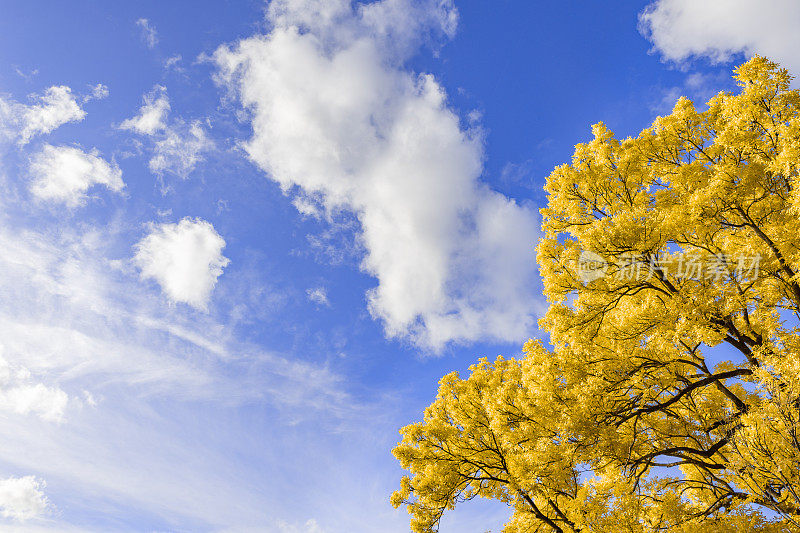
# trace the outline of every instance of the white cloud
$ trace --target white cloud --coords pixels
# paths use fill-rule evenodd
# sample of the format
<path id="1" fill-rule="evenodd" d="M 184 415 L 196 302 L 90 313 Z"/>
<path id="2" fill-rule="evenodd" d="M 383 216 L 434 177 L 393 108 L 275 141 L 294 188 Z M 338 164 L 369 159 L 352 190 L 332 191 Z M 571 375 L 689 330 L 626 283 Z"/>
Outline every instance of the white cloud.
<path id="1" fill-rule="evenodd" d="M 153 279 L 158 282 L 165 294 L 173 301 L 186 303 L 198 309 L 206 309 L 210 295 L 223 269 L 230 261 L 221 254 L 226 243 L 209 222 L 198 219 L 185 218 L 176 224 L 165 223 L 154 226 L 149 234 L 136 245 L 134 261 L 140 270 L 143 279 Z"/>
<path id="2" fill-rule="evenodd" d="M 0 286 L 0 340 L 3 358 L 8 362 L 8 375 L 0 364 L 0 389 L 43 382 L 79 392 L 85 390 L 93 394 L 100 388 L 116 391 L 121 383 L 144 395 L 175 391 L 181 398 L 212 397 L 231 399 L 227 381 L 195 363 L 251 354 L 263 371 L 253 371 L 252 392 L 245 393 L 249 397 L 263 397 L 266 390 L 273 391 L 277 404 L 302 406 L 300 411 L 307 412 L 312 404 L 322 409 L 337 404 L 339 378 L 327 370 L 295 359 L 288 360 L 255 347 L 236 342 L 229 330 L 209 314 L 200 316 L 188 309 L 165 307 L 160 297 L 143 288 L 136 271 L 123 262 L 106 258 L 128 245 L 116 224 L 95 228 L 83 224 L 79 231 L 54 220 L 51 229 L 42 221 L 32 230 L 18 226 L 24 206 L 7 205 L 0 199 Z M 163 244 L 150 247 L 150 251 L 163 250 L 168 255 L 157 259 L 167 262 L 179 246 L 169 248 L 170 238 L 157 238 L 179 234 L 178 229 L 197 222 L 186 218 L 181 224 L 165 224 L 166 232 L 153 227 L 149 243 Z M 206 263 L 206 278 L 213 286 L 216 266 L 229 262 L 219 254 L 203 254 L 195 248 L 189 252 Z M 194 227 L 200 247 L 225 244 L 208 223 L 200 221 L 201 228 Z M 242 396 L 247 378 L 240 374 L 232 390 Z M 243 291 L 261 291 L 258 280 L 248 279 Z M 185 261 L 184 269 L 193 275 L 192 257 L 178 257 L 175 262 Z"/>
<path id="3" fill-rule="evenodd" d="M 152 136 L 154 140 L 152 157 L 149 162 L 149 167 L 152 172 L 160 176 L 169 173 L 185 179 L 203 159 L 203 154 L 214 146 L 201 122 L 197 120 L 187 123 L 179 118 L 171 124 L 166 123 L 170 105 L 165 86 L 156 85 L 150 92 L 143 97 L 144 103 L 137 115 L 124 121 L 119 125 L 120 129 L 132 131 L 142 135 Z"/>
<path id="4" fill-rule="evenodd" d="M 95 185 L 102 185 L 114 192 L 120 192 L 123 188 L 122 173 L 116 164 L 112 165 L 100 157 L 99 153 L 96 149 L 87 153 L 77 147 L 63 146 L 46 145 L 32 157 L 29 168 L 33 180 L 30 186 L 31 191 L 38 199 L 62 203 L 70 207 L 76 207 L 85 201 L 89 188 Z"/>
<path id="5" fill-rule="evenodd" d="M 0 409 L 23 415 L 33 413 L 48 421 L 59 421 L 63 419 L 64 413 L 68 400 L 68 395 L 60 388 L 48 387 L 41 383 L 33 385 L 28 384 L 16 386 L 8 389 L 0 390 Z"/>
<path id="6" fill-rule="evenodd" d="M 174 69 L 179 72 L 183 70 L 180 66 L 180 62 L 182 61 L 182 57 L 180 54 L 176 54 L 167 58 L 164 62 L 164 66 L 165 70 Z"/>
<path id="7" fill-rule="evenodd" d="M 141 18 L 136 21 L 136 25 L 141 28 L 141 37 L 148 48 L 153 49 L 158 42 L 157 32 L 155 26 L 151 24 L 149 20 L 145 18 Z"/>
<path id="8" fill-rule="evenodd" d="M 367 295 L 371 314 L 382 320 L 388 336 L 409 338 L 415 343 L 436 349 L 451 341 L 471 341 L 488 338 L 517 342 L 525 338 L 533 327 L 535 258 L 532 251 L 539 233 L 535 212 L 481 184 L 483 152 L 481 132 L 463 128 L 456 114 L 448 108 L 444 90 L 431 75 L 416 75 L 403 67 L 403 60 L 431 34 L 453 34 L 457 14 L 449 1 L 412 2 L 405 0 L 386 0 L 352 9 L 349 1 L 284 0 L 270 3 L 269 14 L 272 30 L 267 36 L 256 36 L 215 51 L 220 79 L 252 114 L 253 135 L 244 146 L 250 158 L 302 206 L 319 205 L 330 215 L 342 209 L 356 214 L 361 226 L 361 240 L 366 250 L 361 267 L 379 281 Z"/>
<path id="9" fill-rule="evenodd" d="M 733 54 L 742 53 L 748 55 L 759 54 L 767 56 L 785 66 L 795 75 L 800 75 L 800 32 L 796 31 L 800 19 L 800 4 L 794 0 L 657 0 L 649 5 L 640 16 L 641 30 L 653 42 L 654 48 L 668 60 L 683 61 L 693 56 L 707 56 L 713 61 L 728 61 Z"/>
<path id="10" fill-rule="evenodd" d="M 86 102 L 92 100 L 101 100 L 106 98 L 109 96 L 110 92 L 107 86 L 101 83 L 99 83 L 90 88 L 92 89 L 90 94 L 85 96 L 83 100 Z"/>
<path id="11" fill-rule="evenodd" d="M 39 74 L 39 69 L 32 69 L 27 73 L 18 67 L 16 65 L 14 68 L 15 73 L 25 80 L 28 81 L 32 80 L 35 76 Z"/>
<path id="12" fill-rule="evenodd" d="M 170 105 L 165 86 L 156 85 L 151 91 L 143 97 L 143 105 L 140 109 L 138 115 L 122 122 L 119 127 L 121 129 L 134 131 L 141 134 L 148 135 L 152 135 L 166 128 L 166 118 L 170 109 Z"/>
<path id="13" fill-rule="evenodd" d="M 0 355 L 0 410 L 23 415 L 34 414 L 47 421 L 62 421 L 69 397 L 65 392 L 57 387 L 48 387 L 41 383 L 31 384 L 31 372 L 26 368 L 18 365 L 13 366 Z M 2 354 L 4 347 L 0 344 L 0 354 Z"/>
<path id="14" fill-rule="evenodd" d="M 34 473 L 49 481 L 47 497 L 60 509 L 52 519 L 15 526 L 10 523 L 0 526 L 1 531 L 114 531 L 141 523 L 141 516 L 153 517 L 164 529 L 260 531 L 297 499 L 265 486 L 263 471 L 274 471 L 285 486 L 295 468 L 287 465 L 285 449 L 298 450 L 291 432 L 302 426 L 318 438 L 321 425 L 337 426 L 349 420 L 377 419 L 378 408 L 362 406 L 344 391 L 344 379 L 324 362 L 312 363 L 302 354 L 281 355 L 237 339 L 226 312 L 199 315 L 185 306 L 165 306 L 160 295 L 144 288 L 127 261 L 110 260 L 129 246 L 129 222 L 112 221 L 95 227 L 86 220 L 75 226 L 62 224 L 64 220 L 26 216 L 27 205 L 0 195 L 0 340 L 9 372 L 8 382 L 0 382 L 0 390 L 40 383 L 69 393 L 64 423 L 56 424 L 41 420 L 44 409 L 28 411 L 28 416 L 15 415 L 10 409 L 0 408 L 0 447 L 3 465 L 13 473 Z M 238 415 L 241 405 L 266 407 L 276 415 L 263 418 L 258 426 Z M 242 295 L 262 290 L 258 277 L 242 280 Z M 257 302 L 234 302 L 255 315 Z M 309 464 L 302 452 L 296 462 L 299 472 Z M 251 439 L 252 435 L 264 435 L 268 450 Z M 316 453 L 320 466 L 334 464 Z M 297 443 L 319 442 L 308 435 Z M 361 508 L 364 498 L 352 496 Z"/>
<path id="15" fill-rule="evenodd" d="M 163 322 L 154 313 L 156 302 L 149 303 L 136 290 L 139 284 L 132 275 L 130 280 L 120 280 L 119 267 L 104 257 L 108 254 L 107 246 L 117 239 L 111 231 L 89 230 L 80 235 L 68 227 L 60 227 L 49 234 L 42 226 L 33 231 L 10 224 L 6 217 L 22 218 L 5 204 L 0 211 L 0 248 L 6 252 L 0 255 L 0 314 L 0 340 L 4 347 L 2 356 L 9 364 L 11 380 L 4 385 L 12 387 L 31 383 L 24 368 L 39 379 L 60 384 L 89 374 L 93 377 L 80 384 L 85 388 L 92 389 L 110 381 L 159 386 L 179 382 L 183 391 L 207 385 L 208 378 L 171 355 L 160 343 L 166 335 L 157 326 Z M 150 317 L 146 324 L 139 312 Z"/>
<path id="16" fill-rule="evenodd" d="M 26 144 L 35 136 L 49 133 L 65 123 L 80 121 L 85 117 L 86 113 L 81 107 L 71 89 L 65 86 L 52 86 L 46 90 L 43 95 L 33 95 L 34 104 L 26 105 L 0 98 L 0 135 L 12 139 L 17 139 L 18 143 L 22 145 Z"/>
<path id="17" fill-rule="evenodd" d="M 323 287 L 317 287 L 315 288 L 310 288 L 305 291 L 309 300 L 318 305 L 331 306 L 327 296 L 327 290 Z"/>
<path id="18" fill-rule="evenodd" d="M 45 483 L 32 476 L 12 477 L 0 480 L 0 513 L 3 517 L 21 521 L 28 520 L 42 516 L 47 511 L 49 504 L 44 492 Z"/>
<path id="19" fill-rule="evenodd" d="M 213 143 L 208 136 L 200 121 L 195 121 L 189 124 L 179 122 L 175 125 L 166 129 L 164 135 L 156 141 L 152 157 L 149 162 L 149 168 L 156 174 L 161 175 L 169 173 L 185 179 L 203 159 L 203 153 L 213 148 Z"/>
<path id="20" fill-rule="evenodd" d="M 309 519 L 301 526 L 295 525 L 282 520 L 277 523 L 279 533 L 324 533 L 324 531 L 315 519 Z"/>

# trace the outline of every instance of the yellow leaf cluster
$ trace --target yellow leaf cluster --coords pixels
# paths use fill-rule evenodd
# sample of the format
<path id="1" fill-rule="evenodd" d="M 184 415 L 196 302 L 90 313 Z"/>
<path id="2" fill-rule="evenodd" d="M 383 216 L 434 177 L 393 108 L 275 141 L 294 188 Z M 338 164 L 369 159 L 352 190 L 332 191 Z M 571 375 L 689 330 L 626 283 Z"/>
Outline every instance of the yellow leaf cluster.
<path id="1" fill-rule="evenodd" d="M 437 399 L 426 409 L 422 422 L 405 427 L 394 454 L 409 473 L 390 500 L 395 507 L 407 505 L 414 533 L 436 531 L 442 514 L 474 496 L 504 501 L 513 510 L 505 532 L 769 532 L 800 531 L 800 223 L 800 92 L 790 89 L 790 74 L 763 57 L 755 57 L 735 70 L 740 91 L 715 95 L 701 112 L 685 97 L 637 137 L 618 140 L 603 123 L 593 126 L 593 140 L 576 146 L 571 163 L 556 167 L 547 180 L 548 206 L 542 210 L 544 235 L 536 254 L 550 308 L 539 324 L 549 333 L 550 346 L 529 340 L 520 359 L 479 360 L 465 379 L 454 373 L 441 378 Z M 606 265 L 602 275 L 586 277 L 580 260 L 588 251 Z M 708 354 L 721 344 L 732 354 L 722 363 Z M 684 263 L 688 257 L 698 270 L 690 272 Z"/>

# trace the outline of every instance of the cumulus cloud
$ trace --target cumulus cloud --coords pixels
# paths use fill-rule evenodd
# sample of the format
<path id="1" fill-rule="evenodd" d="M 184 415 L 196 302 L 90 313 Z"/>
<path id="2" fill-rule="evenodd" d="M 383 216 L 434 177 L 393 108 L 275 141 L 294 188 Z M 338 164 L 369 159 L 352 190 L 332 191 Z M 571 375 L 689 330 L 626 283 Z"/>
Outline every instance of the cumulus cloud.
<path id="1" fill-rule="evenodd" d="M 170 109 L 170 105 L 165 86 L 156 85 L 151 91 L 143 96 L 143 104 L 137 115 L 122 122 L 119 126 L 120 129 L 133 131 L 145 135 L 153 135 L 157 132 L 165 129 L 166 125 L 165 121 Z"/>
<path id="2" fill-rule="evenodd" d="M 649 5 L 640 16 L 641 30 L 652 41 L 655 50 L 661 53 L 668 60 L 683 61 L 693 56 L 705 56 L 714 61 L 728 61 L 733 54 L 742 53 L 748 55 L 761 54 L 779 62 L 796 75 L 800 75 L 800 35 L 797 31 L 797 25 L 800 20 L 800 3 L 793 0 L 708 0 L 701 2 L 690 0 L 657 0 Z"/>
<path id="3" fill-rule="evenodd" d="M 44 95 L 32 95 L 33 104 L 27 105 L 0 98 L 0 135 L 10 139 L 16 139 L 20 145 L 27 144 L 35 136 L 49 133 L 65 123 L 80 121 L 85 117 L 86 113 L 81 107 L 71 89 L 66 86 L 52 86 L 46 90 Z"/>
<path id="4" fill-rule="evenodd" d="M 49 504 L 44 492 L 45 483 L 33 476 L 13 477 L 0 480 L 0 513 L 3 517 L 21 521 L 28 520 L 42 516 L 47 511 Z"/>
<path id="5" fill-rule="evenodd" d="M 130 243 L 129 224 L 100 221 L 96 226 L 87 220 L 68 226 L 58 219 L 26 216 L 28 206 L 12 197 L 0 196 L 0 342 L 4 347 L 2 356 L 8 363 L 8 381 L 0 381 L 0 391 L 41 383 L 51 389 L 60 388 L 69 393 L 63 424 L 42 422 L 46 409 L 29 410 L 26 417 L 0 405 L 0 440 L 5 476 L 33 473 L 58 482 L 60 490 L 46 492 L 53 502 L 68 501 L 70 507 L 43 522 L 41 531 L 86 531 L 87 524 L 80 517 L 97 515 L 97 508 L 114 508 L 113 515 L 93 523 L 95 531 L 110 531 L 145 515 L 172 529 L 246 531 L 246 526 L 267 524 L 282 512 L 281 503 L 259 489 L 263 481 L 255 471 L 230 454 L 228 443 L 242 443 L 240 436 L 254 433 L 277 434 L 276 423 L 307 427 L 361 420 L 379 408 L 364 406 L 345 392 L 345 380 L 323 361 L 313 363 L 294 353 L 285 356 L 237 338 L 229 325 L 227 312 L 198 315 L 189 306 L 165 307 L 159 294 L 145 288 L 127 262 L 111 259 Z M 267 406 L 275 414 L 261 430 L 234 416 L 240 404 Z M 240 280 L 243 295 L 263 290 L 259 276 Z M 223 427 L 235 419 L 236 428 L 229 425 L 219 441 L 207 441 L 208 427 Z M 0 531 L 38 531 L 35 521 L 15 526 L 9 520 Z M 262 300 L 243 302 L 241 297 L 234 304 L 253 315 Z M 282 437 L 277 440 L 274 464 L 283 465 L 285 460 Z M 187 431 L 186 418 L 209 415 L 206 420 Z M 0 495 L 0 524 L 4 500 Z M 261 454 L 265 465 L 274 463 Z M 89 407 L 95 397 L 99 408 Z"/>
<path id="6" fill-rule="evenodd" d="M 110 164 L 102 158 L 96 149 L 86 152 L 76 147 L 44 145 L 42 149 L 32 157 L 29 168 L 32 179 L 30 189 L 33 195 L 42 200 L 62 203 L 69 207 L 76 207 L 85 201 L 89 189 L 95 185 L 101 185 L 117 193 L 123 189 L 122 173 L 116 164 Z"/>
<path id="7" fill-rule="evenodd" d="M 62 421 L 69 397 L 64 391 L 57 387 L 48 387 L 41 383 L 31 383 L 31 373 L 27 368 L 20 366 L 14 367 L 0 355 L 0 405 L 0 410 L 23 415 L 34 414 L 47 421 Z M 4 347 L 0 345 L 0 353 L 1 355 Z"/>
<path id="8" fill-rule="evenodd" d="M 213 148 L 213 143 L 207 134 L 200 121 L 195 121 L 188 124 L 180 122 L 165 130 L 164 135 L 155 142 L 153 155 L 149 162 L 149 167 L 154 174 L 162 175 L 169 173 L 184 179 L 193 171 L 199 162 L 203 161 L 205 152 Z"/>
<path id="9" fill-rule="evenodd" d="M 188 123 L 178 118 L 169 125 L 167 119 L 170 109 L 169 99 L 165 87 L 157 85 L 143 97 L 143 105 L 136 116 L 127 119 L 119 125 L 120 129 L 127 130 L 153 138 L 153 150 L 149 165 L 150 170 L 161 177 L 168 173 L 185 179 L 204 158 L 203 154 L 214 146 L 200 120 L 196 120 Z"/>
<path id="10" fill-rule="evenodd" d="M 173 301 L 186 303 L 198 309 L 206 309 L 210 295 L 223 269 L 230 261 L 221 254 L 226 242 L 207 221 L 186 217 L 176 224 L 167 223 L 155 225 L 147 236 L 136 245 L 134 261 L 140 270 L 142 279 L 153 279 L 159 284 L 166 295 Z"/>
<path id="11" fill-rule="evenodd" d="M 361 267 L 379 282 L 367 295 L 370 313 L 383 322 L 387 336 L 407 338 L 420 345 L 438 350 L 450 341 L 465 342 L 488 338 L 517 342 L 527 337 L 533 325 L 535 263 L 532 251 L 539 233 L 535 212 L 494 191 L 481 182 L 483 151 L 481 131 L 463 127 L 457 115 L 448 107 L 445 92 L 432 75 L 411 73 L 403 64 L 419 44 L 454 32 L 457 15 L 451 1 L 385 0 L 353 8 L 349 1 L 281 0 L 269 4 L 270 33 L 245 39 L 215 51 L 220 83 L 228 87 L 251 114 L 253 135 L 243 146 L 252 160 L 306 211 L 330 214 L 345 211 L 355 214 L 360 224 L 360 239 L 366 251 Z"/>
<path id="12" fill-rule="evenodd" d="M 109 96 L 110 92 L 107 86 L 101 83 L 99 83 L 91 87 L 91 93 L 85 96 L 83 100 L 87 102 L 91 100 L 101 100 L 106 98 Z"/>
<path id="13" fill-rule="evenodd" d="M 0 392 L 0 409 L 22 415 L 35 414 L 44 420 L 51 421 L 59 421 L 63 419 L 64 413 L 68 400 L 68 395 L 60 388 L 48 387 L 41 383 L 33 385 L 29 384 L 16 386 Z"/>
<path id="14" fill-rule="evenodd" d="M 146 18 L 141 18 L 136 21 L 136 25 L 141 29 L 141 38 L 149 49 L 153 49 L 158 42 L 157 32 L 155 26 Z"/>

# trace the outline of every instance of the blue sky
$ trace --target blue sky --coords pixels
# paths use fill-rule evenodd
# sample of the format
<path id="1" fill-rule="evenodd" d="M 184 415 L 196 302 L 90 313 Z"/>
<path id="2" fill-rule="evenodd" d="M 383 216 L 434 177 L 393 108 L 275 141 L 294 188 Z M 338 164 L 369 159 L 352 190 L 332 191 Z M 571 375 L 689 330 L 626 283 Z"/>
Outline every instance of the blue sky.
<path id="1" fill-rule="evenodd" d="M 569 160 L 575 143 L 588 140 L 591 124 L 603 121 L 621 137 L 636 134 L 683 95 L 702 101 L 719 90 L 731 90 L 730 68 L 754 53 L 767 54 L 795 72 L 800 67 L 799 8 L 792 2 L 658 0 L 654 2 L 576 3 L 384 0 L 363 6 L 340 0 L 84 2 L 4 2 L 0 26 L 0 424 L 0 516 L 3 531 L 195 531 L 303 533 L 407 530 L 407 515 L 387 503 L 402 473 L 390 453 L 399 427 L 419 419 L 444 373 L 466 370 L 480 356 L 517 355 L 545 307 L 534 257 L 544 180 L 553 167 Z M 441 531 L 497 530 L 509 512 L 501 506 L 473 501 L 444 520 Z"/>

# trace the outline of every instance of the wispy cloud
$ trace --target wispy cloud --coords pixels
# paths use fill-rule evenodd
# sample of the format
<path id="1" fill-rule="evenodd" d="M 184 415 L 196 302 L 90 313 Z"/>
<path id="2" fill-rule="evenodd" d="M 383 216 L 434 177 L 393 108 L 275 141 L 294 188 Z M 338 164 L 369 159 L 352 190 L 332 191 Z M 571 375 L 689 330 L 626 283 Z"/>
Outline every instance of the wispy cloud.
<path id="1" fill-rule="evenodd" d="M 305 291 L 309 300 L 314 303 L 321 306 L 330 306 L 330 302 L 329 302 L 326 289 L 323 287 L 318 287 L 314 288 L 310 288 Z"/>
<path id="2" fill-rule="evenodd" d="M 0 368 L 0 403 L 0 443 L 4 466 L 45 479 L 58 495 L 52 504 L 116 517 L 99 530 L 116 531 L 125 516 L 138 517 L 150 514 L 195 530 L 219 529 L 225 526 L 257 526 L 270 523 L 259 479 L 225 450 L 253 429 L 234 415 L 243 404 L 270 410 L 269 427 L 300 424 L 311 418 L 335 425 L 345 417 L 357 416 L 360 408 L 344 390 L 342 379 L 325 366 L 276 354 L 237 339 L 211 312 L 197 315 L 192 309 L 165 306 L 157 294 L 141 283 L 125 256 L 115 259 L 129 231 L 118 225 L 67 227 L 38 223 L 36 230 L 21 225 L 26 219 L 17 212 L 25 206 L 9 206 L 0 217 L 0 289 L 0 339 L 4 364 Z M 220 427 L 228 422 L 233 435 L 222 435 L 215 445 L 206 425 Z M 70 525 L 59 521 L 49 529 L 68 532 Z M 180 223 L 161 233 L 180 237 Z M 208 232 L 189 233 L 203 244 Z M 190 248 L 197 243 L 176 239 Z"/>
<path id="3" fill-rule="evenodd" d="M 181 54 L 177 54 L 167 58 L 164 62 L 164 68 L 167 70 L 173 69 L 178 72 L 182 72 L 185 70 L 180 65 L 182 58 Z"/>
<path id="4" fill-rule="evenodd" d="M 165 86 L 156 85 L 151 91 L 143 96 L 143 104 L 137 115 L 122 122 L 118 128 L 150 137 L 153 143 L 152 154 L 149 163 L 150 170 L 161 178 L 166 174 L 171 174 L 185 180 L 200 162 L 204 160 L 204 154 L 213 148 L 214 144 L 207 132 L 202 120 L 187 122 L 179 118 L 168 123 L 167 119 L 171 107 Z"/>
<path id="5" fill-rule="evenodd" d="M 292 524 L 282 520 L 277 523 L 279 533 L 326 533 L 319 525 L 315 519 L 310 519 L 301 525 Z"/>
<path id="6" fill-rule="evenodd" d="M 107 98 L 110 94 L 109 88 L 105 84 L 99 83 L 91 87 L 91 92 L 83 97 L 83 103 L 93 100 L 101 100 Z"/>
<path id="7" fill-rule="evenodd" d="M 136 25 L 141 29 L 141 37 L 146 46 L 150 49 L 154 49 L 158 42 L 158 35 L 155 26 L 146 18 L 140 18 L 136 21 Z"/>
<path id="8" fill-rule="evenodd" d="M 162 176 L 167 173 L 186 179 L 199 163 L 204 160 L 204 153 L 212 149 L 214 145 L 203 126 L 201 121 L 194 121 L 189 124 L 179 121 L 166 130 L 163 136 L 156 140 L 152 157 L 149 163 L 149 168 L 156 174 Z"/>

